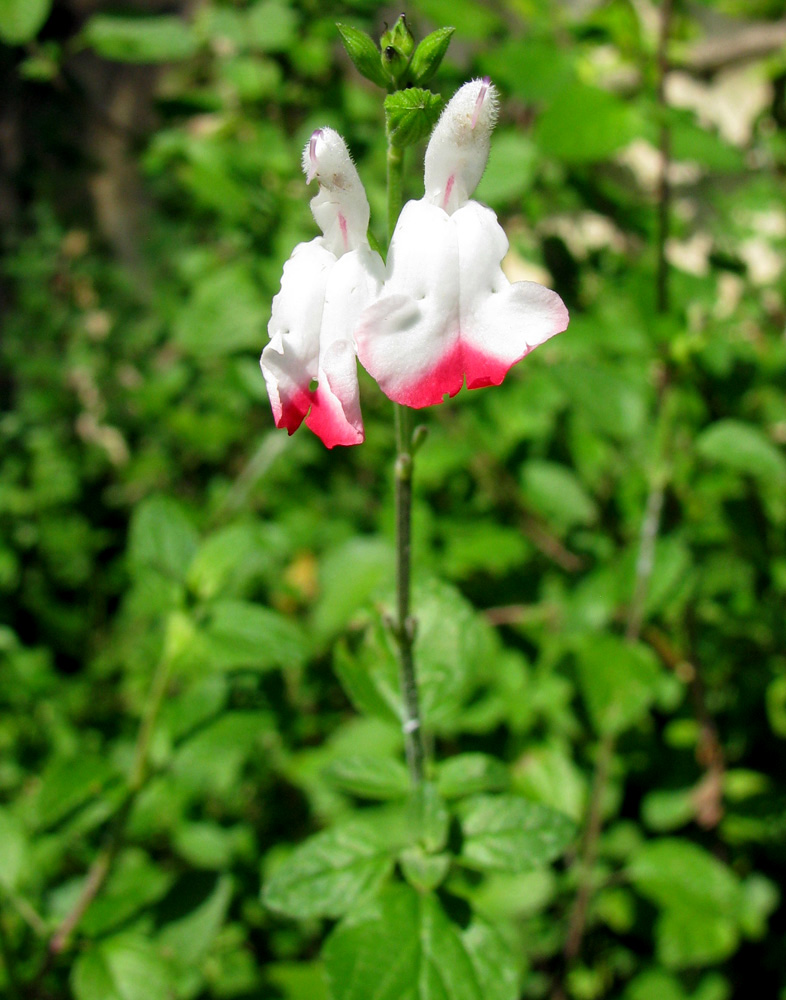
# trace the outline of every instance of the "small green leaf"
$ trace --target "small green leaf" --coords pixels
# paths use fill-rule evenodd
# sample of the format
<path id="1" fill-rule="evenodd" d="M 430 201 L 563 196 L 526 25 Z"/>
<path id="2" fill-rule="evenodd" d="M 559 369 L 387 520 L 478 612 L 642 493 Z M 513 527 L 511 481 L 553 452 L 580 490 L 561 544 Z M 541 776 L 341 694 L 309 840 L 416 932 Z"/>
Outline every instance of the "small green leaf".
<path id="1" fill-rule="evenodd" d="M 349 25 L 337 23 L 337 27 L 348 55 L 362 76 L 381 87 L 387 88 L 391 81 L 382 64 L 380 50 L 369 35 Z"/>
<path id="2" fill-rule="evenodd" d="M 486 792 L 505 790 L 509 784 L 509 775 L 506 767 L 496 758 L 480 753 L 465 753 L 453 756 L 440 764 L 437 771 L 437 788 L 443 797 L 453 799 Z"/>
<path id="3" fill-rule="evenodd" d="M 4 808 L 0 808 L 0 857 L 3 861 L 0 865 L 0 886 L 5 889 L 13 890 L 19 882 L 24 869 L 28 851 L 27 839 L 23 826 L 16 816 Z"/>
<path id="4" fill-rule="evenodd" d="M 452 27 L 443 27 L 431 33 L 421 40 L 414 52 L 410 64 L 408 76 L 412 84 L 417 87 L 424 86 L 428 84 L 437 71 L 448 49 L 452 35 L 456 29 Z"/>
<path id="5" fill-rule="evenodd" d="M 634 112 L 628 103 L 609 92 L 577 82 L 568 84 L 558 93 L 539 119 L 535 128 L 536 143 L 543 152 L 567 163 L 588 163 L 605 159 L 636 137 L 638 123 Z"/>
<path id="6" fill-rule="evenodd" d="M 48 17 L 52 6 L 52 0 L 0 0 L 0 39 L 4 42 L 11 45 L 23 44 L 32 40 L 36 36 Z"/>
<path id="7" fill-rule="evenodd" d="M 485 922 L 475 918 L 463 930 L 449 919 L 435 895 L 417 892 L 409 886 L 392 886 L 385 889 L 378 898 L 338 926 L 327 942 L 323 954 L 332 1000 L 447 1000 L 514 1000 L 518 994 L 516 962 L 498 934 Z"/>
<path id="8" fill-rule="evenodd" d="M 386 811 L 356 818 L 312 837 L 296 848 L 292 854 L 272 875 L 263 890 L 263 901 L 270 908 L 292 917 L 303 918 L 321 916 L 337 918 L 374 893 L 391 873 L 396 853 L 406 843 L 408 835 L 402 813 L 398 820 Z"/>
<path id="9" fill-rule="evenodd" d="M 402 148 L 415 144 L 431 132 L 439 117 L 443 102 L 441 97 L 429 91 L 417 88 L 410 88 L 387 95 L 384 102 L 388 135 L 393 145 Z"/>
<path id="10" fill-rule="evenodd" d="M 664 839 L 644 844 L 631 859 L 628 873 L 637 890 L 660 908 L 661 913 L 656 930 L 658 953 L 663 964 L 672 968 L 722 961 L 735 950 L 739 937 L 739 923 L 743 910 L 743 895 L 740 883 L 732 871 L 716 858 L 695 844 L 679 839 Z"/>
<path id="11" fill-rule="evenodd" d="M 189 872 L 173 888 L 171 893 L 162 901 L 157 914 L 159 921 L 163 925 L 159 939 L 167 954 L 174 956 L 179 966 L 188 969 L 201 961 L 222 927 L 233 892 L 232 879 L 227 875 L 216 876 L 199 873 Z"/>
<path id="12" fill-rule="evenodd" d="M 151 569 L 172 580 L 183 581 L 198 544 L 198 534 L 182 506 L 173 499 L 163 496 L 152 496 L 142 501 L 133 512 L 129 532 L 128 560 L 132 573 L 138 574 Z"/>
<path id="13" fill-rule="evenodd" d="M 451 855 L 446 853 L 432 854 L 418 845 L 404 850 L 399 857 L 399 862 L 403 873 L 408 883 L 421 892 L 431 891 L 438 887 L 444 880 L 449 870 L 452 859 Z"/>
<path id="14" fill-rule="evenodd" d="M 166 965 L 152 944 L 140 937 L 129 933 L 103 940 L 95 946 L 79 955 L 73 967 L 71 975 L 71 986 L 76 1000 L 150 1000 L 154 997 L 165 997 L 170 995 L 174 984 L 170 980 Z"/>
<path id="15" fill-rule="evenodd" d="M 547 865 L 561 855 L 570 843 L 576 832 L 575 824 L 566 816 L 541 804 L 511 795 L 485 795 L 465 800 L 458 806 L 464 838 L 461 861 L 469 867 L 493 871 L 523 872 Z"/>
<path id="16" fill-rule="evenodd" d="M 786 485 L 786 457 L 764 434 L 759 428 L 741 421 L 728 419 L 718 421 L 703 431 L 695 441 L 696 452 L 705 460 L 724 466 L 737 472 L 750 475 L 778 486 Z"/>
<path id="17" fill-rule="evenodd" d="M 355 756 L 342 758 L 333 762 L 323 772 L 326 778 L 340 790 L 363 799 L 382 800 L 401 798 L 408 794 L 410 787 L 409 775 L 403 763 L 393 758 L 375 758 Z"/>
<path id="18" fill-rule="evenodd" d="M 57 759 L 48 766 L 41 779 L 36 800 L 36 816 L 39 827 L 46 828 L 54 825 L 74 810 L 100 794 L 107 782 L 117 774 L 113 765 L 106 757 L 88 754 L 83 751 L 77 756 Z"/>
<path id="19" fill-rule="evenodd" d="M 104 58 L 115 61 L 143 63 L 173 62 L 193 56 L 198 47 L 198 40 L 191 27 L 185 20 L 175 16 L 158 16 L 134 17 L 110 14 L 95 14 L 86 24 L 81 35 L 82 42 Z"/>
<path id="20" fill-rule="evenodd" d="M 304 633 L 296 623 L 279 612 L 249 602 L 226 600 L 213 605 L 208 623 L 202 635 L 204 656 L 212 669 L 225 670 L 245 668 L 259 671 L 302 664 L 307 657 L 308 647 Z"/>
<path id="21" fill-rule="evenodd" d="M 577 649 L 576 658 L 580 687 L 595 729 L 600 734 L 617 734 L 638 723 L 657 696 L 662 680 L 662 671 L 652 651 L 641 644 L 634 645 L 613 634 L 592 635 Z"/>

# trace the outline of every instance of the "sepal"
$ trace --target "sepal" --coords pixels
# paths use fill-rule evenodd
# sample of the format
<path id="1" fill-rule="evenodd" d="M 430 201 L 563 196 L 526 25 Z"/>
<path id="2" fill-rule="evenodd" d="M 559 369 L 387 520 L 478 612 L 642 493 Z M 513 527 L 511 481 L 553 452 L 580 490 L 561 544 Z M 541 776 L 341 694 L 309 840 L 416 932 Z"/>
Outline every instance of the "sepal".
<path id="1" fill-rule="evenodd" d="M 427 35 L 418 45 L 411 59 L 408 76 L 412 86 L 419 87 L 427 85 L 436 73 L 447 51 L 455 28 L 451 27 L 443 27 Z"/>
<path id="2" fill-rule="evenodd" d="M 349 25 L 337 23 L 337 28 L 341 36 L 347 54 L 361 75 L 382 88 L 388 88 L 390 81 L 389 75 L 383 66 L 380 50 L 369 35 Z"/>

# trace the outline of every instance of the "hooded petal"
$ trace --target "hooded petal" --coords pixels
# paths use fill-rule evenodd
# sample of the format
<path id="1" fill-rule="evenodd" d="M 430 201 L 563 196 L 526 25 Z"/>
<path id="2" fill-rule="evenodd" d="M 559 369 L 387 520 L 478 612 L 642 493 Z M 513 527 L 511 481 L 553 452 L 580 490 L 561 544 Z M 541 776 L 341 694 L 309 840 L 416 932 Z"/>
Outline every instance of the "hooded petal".
<path id="1" fill-rule="evenodd" d="M 497 120 L 498 102 L 496 89 L 487 77 L 468 82 L 458 90 L 443 111 L 430 139 L 425 156 L 425 195 L 427 200 L 450 213 L 462 206 L 471 196 L 480 181 L 488 159 L 491 133 Z"/>
<path id="2" fill-rule="evenodd" d="M 469 389 L 500 383 L 511 366 L 539 344 L 567 327 L 568 315 L 559 295 L 532 282 L 509 283 L 499 266 L 509 244 L 492 210 L 471 201 L 450 216 L 424 199 L 404 207 L 394 234 L 388 264 L 389 278 L 378 301 L 363 313 L 356 334 L 360 361 L 392 400 L 416 408 L 437 404 L 458 392 L 466 379 Z"/>
<path id="3" fill-rule="evenodd" d="M 366 244 L 370 212 L 364 188 L 343 138 L 332 128 L 320 128 L 313 133 L 303 152 L 303 167 L 308 182 L 316 178 L 319 184 L 319 193 L 311 200 L 311 207 L 314 217 L 324 234 L 325 245 L 338 257 L 347 252 Z"/>

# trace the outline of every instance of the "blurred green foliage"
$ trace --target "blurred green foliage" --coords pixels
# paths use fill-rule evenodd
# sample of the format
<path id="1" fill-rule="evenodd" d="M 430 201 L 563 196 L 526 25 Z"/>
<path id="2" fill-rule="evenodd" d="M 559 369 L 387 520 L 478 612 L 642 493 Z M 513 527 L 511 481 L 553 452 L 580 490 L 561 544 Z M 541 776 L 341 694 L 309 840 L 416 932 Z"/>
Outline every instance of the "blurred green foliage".
<path id="1" fill-rule="evenodd" d="M 446 96 L 471 75 L 490 74 L 502 92 L 502 115 L 478 197 L 499 212 L 511 240 L 510 277 L 541 276 L 571 306 L 572 324 L 492 389 L 467 393 L 422 415 L 431 432 L 417 459 L 414 531 L 418 662 L 437 765 L 420 818 L 431 840 L 411 844 L 391 644 L 385 626 L 393 574 L 390 404 L 362 377 L 366 444 L 330 454 L 304 428 L 290 439 L 273 427 L 257 362 L 282 265 L 296 242 L 314 236 L 299 154 L 312 129 L 326 123 L 345 134 L 370 197 L 374 235 L 385 234 L 383 94 L 358 76 L 341 47 L 335 21 L 378 35 L 399 14 L 364 0 L 206 0 L 187 15 L 172 5 L 0 1 L 3 154 L 0 403 L 0 991 L 12 998 L 366 998 L 378 984 L 379 949 L 401 959 L 377 997 L 721 1000 L 749 989 L 783 996 L 786 685 L 786 373 L 783 176 L 786 165 L 786 60 L 782 46 L 742 43 L 783 29 L 779 2 L 674 4 L 666 108 L 657 99 L 658 7 L 621 0 L 587 2 L 420 0 L 407 13 L 418 38 L 447 24 L 457 29 L 432 88 Z M 658 145 L 664 126 L 672 143 L 668 309 L 658 309 Z M 71 932 L 52 949 L 119 817 L 124 823 L 104 886 Z M 145 779 L 132 785 L 152 684 L 165 696 L 148 740 Z M 589 853 L 571 833 L 594 808 L 600 835 Z M 588 889 L 579 948 L 568 947 L 581 891 Z M 420 197 L 419 166 L 413 156 L 409 196 Z M 333 920 L 353 908 L 318 958 Z M 400 878 L 374 896 L 396 860 Z"/>

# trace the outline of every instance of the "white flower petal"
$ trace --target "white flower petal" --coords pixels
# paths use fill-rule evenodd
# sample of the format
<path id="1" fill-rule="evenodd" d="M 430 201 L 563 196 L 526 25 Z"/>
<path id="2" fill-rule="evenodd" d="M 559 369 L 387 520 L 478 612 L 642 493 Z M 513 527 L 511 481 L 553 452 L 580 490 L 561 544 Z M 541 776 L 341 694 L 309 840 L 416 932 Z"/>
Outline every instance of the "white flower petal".
<path id="1" fill-rule="evenodd" d="M 317 179 L 320 191 L 311 201 L 312 212 L 325 237 L 325 245 L 338 257 L 347 252 L 366 244 L 370 211 L 364 188 L 343 138 L 332 128 L 320 128 L 313 133 L 303 152 L 303 167 L 308 180 Z"/>
<path id="2" fill-rule="evenodd" d="M 457 393 L 466 379 L 469 389 L 500 383 L 511 366 L 539 344 L 567 327 L 568 315 L 559 295 L 532 282 L 509 283 L 499 266 L 509 244 L 492 210 L 472 201 L 450 215 L 425 200 L 405 205 L 392 240 L 387 279 L 379 299 L 362 314 L 356 332 L 359 360 L 393 401 L 417 408 L 434 405 Z"/>

